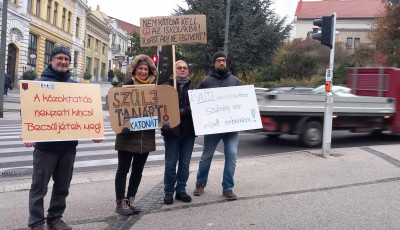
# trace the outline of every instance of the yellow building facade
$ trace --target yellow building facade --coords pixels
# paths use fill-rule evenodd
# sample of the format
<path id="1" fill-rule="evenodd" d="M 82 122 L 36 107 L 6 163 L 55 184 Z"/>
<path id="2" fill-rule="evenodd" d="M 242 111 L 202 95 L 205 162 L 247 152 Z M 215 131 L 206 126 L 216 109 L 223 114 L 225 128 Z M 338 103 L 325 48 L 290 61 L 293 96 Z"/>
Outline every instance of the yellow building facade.
<path id="1" fill-rule="evenodd" d="M 83 39 L 84 35 L 81 31 L 85 28 L 84 22 L 85 22 L 84 14 L 80 15 L 76 12 L 84 12 L 87 8 L 86 3 L 81 0 L 28 0 L 27 5 L 28 3 L 27 12 L 33 17 L 30 23 L 28 53 L 28 65 L 40 76 L 44 69 L 50 62 L 50 54 L 55 45 L 64 45 L 69 47 L 71 52 L 71 70 L 79 63 L 83 63 L 84 57 L 84 50 L 81 51 L 82 54 L 76 57 L 77 52 L 74 51 L 73 46 L 73 42 L 77 39 L 81 38 L 83 47 Z"/>
<path id="2" fill-rule="evenodd" d="M 108 55 L 109 33 L 110 35 L 109 29 L 100 11 L 99 6 L 95 11 L 88 10 L 86 17 L 87 18 L 86 23 L 85 46 L 85 72 L 90 74 L 92 77 L 92 81 L 106 81 L 109 66 L 108 61 Z"/>

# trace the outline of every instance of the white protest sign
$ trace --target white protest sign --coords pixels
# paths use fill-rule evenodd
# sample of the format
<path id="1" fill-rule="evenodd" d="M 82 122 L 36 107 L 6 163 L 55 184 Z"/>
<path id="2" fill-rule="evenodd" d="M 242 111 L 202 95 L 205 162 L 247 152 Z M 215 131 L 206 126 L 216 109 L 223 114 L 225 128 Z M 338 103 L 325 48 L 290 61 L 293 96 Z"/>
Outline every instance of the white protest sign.
<path id="1" fill-rule="evenodd" d="M 256 129 L 262 128 L 261 120 L 256 97 L 253 85 L 242 86 L 226 87 L 205 89 L 189 90 L 189 96 L 194 126 L 196 135 L 201 135 L 221 133 L 237 131 Z"/>
<path id="2" fill-rule="evenodd" d="M 157 129 L 158 127 L 158 118 L 157 116 L 153 116 L 151 117 L 132 118 L 130 120 L 130 130 L 133 131 L 139 131 L 144 130 Z"/>

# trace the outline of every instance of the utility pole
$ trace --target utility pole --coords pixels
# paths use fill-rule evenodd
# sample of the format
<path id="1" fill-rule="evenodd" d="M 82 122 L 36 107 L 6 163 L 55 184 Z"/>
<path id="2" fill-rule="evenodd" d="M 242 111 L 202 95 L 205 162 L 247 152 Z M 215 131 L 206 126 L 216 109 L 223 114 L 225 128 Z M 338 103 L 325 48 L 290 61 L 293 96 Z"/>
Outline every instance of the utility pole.
<path id="1" fill-rule="evenodd" d="M 229 31 L 230 15 L 230 0 L 227 0 L 227 4 L 226 17 L 225 34 L 224 47 L 224 52 L 226 56 L 226 59 L 228 56 L 228 41 L 229 43 L 228 37 Z"/>
<path id="2" fill-rule="evenodd" d="M 3 118 L 4 104 L 4 91 L 5 71 L 5 63 L 6 43 L 7 23 L 8 2 L 8 0 L 3 0 L 2 15 L 2 24 L 1 33 L 0 54 L 0 118 Z"/>

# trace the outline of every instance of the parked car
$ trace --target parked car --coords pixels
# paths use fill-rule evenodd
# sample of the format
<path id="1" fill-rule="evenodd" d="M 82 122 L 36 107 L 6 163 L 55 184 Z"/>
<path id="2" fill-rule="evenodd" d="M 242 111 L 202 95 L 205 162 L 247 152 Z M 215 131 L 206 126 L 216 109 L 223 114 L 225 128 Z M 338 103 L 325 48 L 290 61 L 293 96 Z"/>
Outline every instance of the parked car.
<path id="1" fill-rule="evenodd" d="M 282 93 L 299 94 L 308 94 L 312 93 L 313 87 L 299 87 L 293 86 L 295 87 L 279 87 L 273 88 L 268 92 L 275 93 Z"/>
<path id="2" fill-rule="evenodd" d="M 256 87 L 254 88 L 256 93 L 259 92 L 267 92 L 271 90 L 268 88 L 264 88 Z"/>

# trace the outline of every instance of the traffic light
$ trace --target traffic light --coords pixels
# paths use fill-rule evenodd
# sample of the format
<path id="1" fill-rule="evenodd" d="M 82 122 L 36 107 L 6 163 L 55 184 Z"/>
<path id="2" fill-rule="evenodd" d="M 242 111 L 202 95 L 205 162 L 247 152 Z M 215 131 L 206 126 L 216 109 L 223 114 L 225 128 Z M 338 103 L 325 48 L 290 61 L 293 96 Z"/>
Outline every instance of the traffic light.
<path id="1" fill-rule="evenodd" d="M 167 72 L 168 68 L 168 57 L 163 57 L 162 59 L 161 72 Z"/>
<path id="2" fill-rule="evenodd" d="M 325 16 L 320 19 L 314 19 L 313 21 L 313 25 L 316 26 L 320 27 L 320 33 L 316 33 L 312 34 L 312 38 L 321 41 L 321 44 L 325 45 L 331 48 L 332 50 L 333 38 L 333 33 L 334 33 L 333 29 L 334 19 L 334 15 L 330 16 Z"/>
<path id="3" fill-rule="evenodd" d="M 152 61 L 157 65 L 158 57 L 157 55 L 153 55 L 152 57 Z"/>

